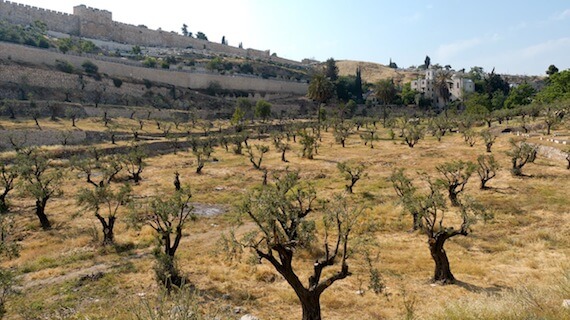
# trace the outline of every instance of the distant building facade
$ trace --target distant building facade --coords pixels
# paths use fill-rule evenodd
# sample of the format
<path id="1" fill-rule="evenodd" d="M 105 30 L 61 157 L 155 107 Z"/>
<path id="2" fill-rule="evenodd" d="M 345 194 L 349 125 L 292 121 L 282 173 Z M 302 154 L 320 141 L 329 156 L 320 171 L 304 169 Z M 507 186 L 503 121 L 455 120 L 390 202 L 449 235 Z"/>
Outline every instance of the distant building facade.
<path id="1" fill-rule="evenodd" d="M 430 69 L 425 70 L 425 75 L 411 82 L 411 89 L 419 92 L 423 94 L 425 98 L 430 99 L 439 107 L 444 107 L 445 101 L 438 95 L 435 83 L 437 77 L 440 72 L 448 72 L 440 69 Z M 448 88 L 450 93 L 449 102 L 458 100 L 461 101 L 466 93 L 475 92 L 475 83 L 470 79 L 466 78 L 464 73 L 458 72 L 451 72 L 451 76 L 447 81 Z"/>

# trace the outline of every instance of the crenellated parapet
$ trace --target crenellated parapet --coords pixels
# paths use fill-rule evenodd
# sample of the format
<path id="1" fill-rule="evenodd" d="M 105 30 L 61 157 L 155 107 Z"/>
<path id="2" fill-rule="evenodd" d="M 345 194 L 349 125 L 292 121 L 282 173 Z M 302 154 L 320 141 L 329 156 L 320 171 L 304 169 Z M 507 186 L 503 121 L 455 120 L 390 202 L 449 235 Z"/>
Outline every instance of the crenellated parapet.
<path id="1" fill-rule="evenodd" d="M 38 20 L 45 22 L 49 30 L 84 37 L 135 45 L 153 47 L 190 48 L 209 51 L 217 53 L 271 61 L 288 64 L 302 65 L 302 63 L 295 61 L 273 56 L 269 50 L 244 49 L 218 43 L 183 36 L 177 33 L 150 29 L 143 27 L 113 21 L 112 12 L 80 5 L 73 8 L 73 14 L 63 13 L 8 1 L 0 0 L 0 19 L 19 24 L 31 24 Z"/>

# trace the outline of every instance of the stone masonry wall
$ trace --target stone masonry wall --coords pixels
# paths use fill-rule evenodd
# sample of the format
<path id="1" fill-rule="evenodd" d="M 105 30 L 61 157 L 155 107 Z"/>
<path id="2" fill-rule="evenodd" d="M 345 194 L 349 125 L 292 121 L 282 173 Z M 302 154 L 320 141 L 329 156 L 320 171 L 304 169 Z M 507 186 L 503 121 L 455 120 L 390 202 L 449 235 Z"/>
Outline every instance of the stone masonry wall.
<path id="1" fill-rule="evenodd" d="M 253 77 L 237 76 L 228 76 L 216 74 L 183 72 L 172 70 L 144 68 L 121 63 L 108 61 L 110 59 L 101 60 L 96 56 L 87 57 L 64 54 L 57 52 L 3 42 L 0 48 L 0 59 L 10 59 L 35 64 L 55 65 L 56 60 L 65 60 L 80 69 L 83 62 L 90 60 L 98 66 L 99 72 L 114 76 L 126 76 L 138 79 L 144 79 L 192 89 L 206 89 L 213 83 L 218 83 L 223 89 L 273 93 L 289 93 L 303 95 L 307 93 L 308 85 L 304 83 L 262 79 Z"/>
<path id="2" fill-rule="evenodd" d="M 79 35 L 79 17 L 71 14 L 63 13 L 41 8 L 33 7 L 28 5 L 24 5 L 8 1 L 0 0 L 0 20 L 5 20 L 14 23 L 26 25 L 31 24 L 36 21 L 42 21 L 46 23 L 48 29 L 70 34 L 73 35 Z"/>
<path id="3" fill-rule="evenodd" d="M 111 12 L 92 8 L 82 5 L 74 7 L 74 15 L 62 13 L 3 0 L 0 0 L 0 20 L 6 20 L 13 23 L 24 24 L 30 24 L 37 20 L 45 22 L 49 30 L 79 36 L 112 41 L 127 44 L 156 47 L 170 47 L 204 49 L 223 54 L 266 60 L 287 64 L 302 65 L 300 62 L 272 56 L 269 50 L 244 49 L 189 37 L 185 37 L 176 33 L 150 29 L 113 21 Z"/>

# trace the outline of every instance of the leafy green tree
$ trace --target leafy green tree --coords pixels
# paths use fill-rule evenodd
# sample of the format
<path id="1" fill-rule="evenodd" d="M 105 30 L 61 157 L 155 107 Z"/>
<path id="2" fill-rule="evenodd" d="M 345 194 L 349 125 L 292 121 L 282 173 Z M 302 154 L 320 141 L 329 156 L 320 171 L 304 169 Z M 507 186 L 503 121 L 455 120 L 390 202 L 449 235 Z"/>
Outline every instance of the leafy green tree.
<path id="1" fill-rule="evenodd" d="M 252 164 L 254 168 L 258 170 L 262 170 L 261 164 L 262 162 L 263 157 L 265 153 L 269 152 L 270 148 L 266 145 L 254 145 L 254 146 L 257 151 L 257 158 L 254 153 L 253 148 L 249 147 L 248 146 L 247 151 L 249 156 L 249 160 Z"/>
<path id="2" fill-rule="evenodd" d="M 231 124 L 236 128 L 236 132 L 241 132 L 243 129 L 243 123 L 245 116 L 245 111 L 243 110 L 238 106 L 237 105 L 230 121 Z"/>
<path id="3" fill-rule="evenodd" d="M 414 201 L 414 197 L 417 189 L 413 184 L 411 179 L 405 175 L 404 169 L 398 168 L 393 171 L 391 175 L 388 179 L 391 183 L 403 206 L 411 215 L 413 219 L 413 231 L 421 229 L 422 225 L 422 213 L 420 209 Z"/>
<path id="4" fill-rule="evenodd" d="M 491 102 L 487 94 L 483 93 L 474 92 L 467 95 L 464 100 L 464 103 L 466 107 L 466 113 L 476 115 L 480 115 L 490 111 L 492 109 Z"/>
<path id="5" fill-rule="evenodd" d="M 377 135 L 377 131 L 375 126 L 372 126 L 368 128 L 367 127 L 366 131 L 361 134 L 360 133 L 360 137 L 364 142 L 364 146 L 368 145 L 371 149 L 374 149 L 374 142 L 379 140 L 378 136 Z"/>
<path id="6" fill-rule="evenodd" d="M 72 64 L 67 61 L 61 60 L 56 60 L 56 64 L 55 66 L 57 70 L 67 73 L 71 74 L 74 72 L 74 68 Z"/>
<path id="7" fill-rule="evenodd" d="M 356 98 L 357 93 L 356 84 L 356 78 L 353 76 L 339 76 L 335 83 L 336 95 L 338 100 L 346 102 L 351 99 Z"/>
<path id="8" fill-rule="evenodd" d="M 429 126 L 430 131 L 431 129 L 432 135 L 436 137 L 438 141 L 441 141 L 442 137 L 448 132 L 452 130 L 453 124 L 453 122 L 449 119 L 451 118 L 446 117 L 442 114 L 432 119 L 431 120 Z"/>
<path id="9" fill-rule="evenodd" d="M 419 92 L 411 89 L 411 83 L 407 82 L 409 83 L 404 84 L 400 93 L 399 93 L 401 100 L 404 105 L 407 105 L 414 104 L 416 95 L 420 93 Z"/>
<path id="10" fill-rule="evenodd" d="M 334 126 L 334 129 L 333 134 L 336 142 L 341 144 L 343 148 L 345 147 L 345 143 L 347 138 L 352 134 L 351 127 L 347 124 L 343 123 L 339 123 Z"/>
<path id="11" fill-rule="evenodd" d="M 141 174 L 146 166 L 145 160 L 148 156 L 144 150 L 142 146 L 136 145 L 132 145 L 128 153 L 122 159 L 124 167 L 130 175 L 129 178 L 138 184 L 141 179 Z"/>
<path id="12" fill-rule="evenodd" d="M 58 49 L 64 54 L 65 54 L 72 49 L 73 45 L 73 44 L 70 38 L 64 38 L 58 40 Z"/>
<path id="13" fill-rule="evenodd" d="M 511 149 L 507 153 L 508 156 L 511 157 L 511 161 L 512 165 L 511 172 L 514 176 L 522 176 L 522 169 L 527 163 L 531 163 L 535 161 L 538 152 L 537 147 L 528 143 L 525 140 L 519 141 L 512 139 L 508 142 L 511 144 Z"/>
<path id="14" fill-rule="evenodd" d="M 84 70 L 87 74 L 97 74 L 98 72 L 98 66 L 92 62 L 88 60 L 84 61 L 86 62 L 83 62 L 82 66 Z"/>
<path id="15" fill-rule="evenodd" d="M 366 166 L 361 163 L 356 165 L 352 165 L 346 161 L 337 163 L 337 168 L 343 176 L 346 181 L 347 179 L 350 183 L 345 186 L 347 192 L 352 194 L 354 185 L 365 175 L 364 171 L 366 170 Z"/>
<path id="16" fill-rule="evenodd" d="M 88 210 L 93 211 L 95 216 L 101 224 L 103 235 L 103 245 L 112 245 L 115 243 L 114 230 L 116 220 L 119 208 L 126 205 L 130 201 L 132 189 L 127 183 L 117 189 L 111 185 L 107 184 L 93 188 L 81 188 L 77 196 L 77 200 L 78 204 Z"/>
<path id="17" fill-rule="evenodd" d="M 532 101 L 532 99 L 536 93 L 536 91 L 529 83 L 524 83 L 511 89 L 504 103 L 504 106 L 509 109 L 512 109 L 518 106 L 529 105 Z"/>
<path id="18" fill-rule="evenodd" d="M 286 151 L 290 150 L 290 146 L 286 138 L 285 134 L 279 133 L 273 133 L 272 136 L 273 143 L 275 148 L 280 152 L 281 152 L 281 161 L 284 162 L 288 162 L 285 157 Z"/>
<path id="19" fill-rule="evenodd" d="M 35 212 L 43 229 L 47 230 L 51 229 L 51 224 L 45 211 L 47 203 L 50 199 L 63 193 L 60 186 L 60 183 L 63 177 L 63 172 L 57 168 L 52 168 L 50 159 L 48 159 L 46 154 L 36 149 L 20 150 L 17 157 L 18 169 L 21 178 L 20 189 L 26 194 L 35 198 Z"/>
<path id="20" fill-rule="evenodd" d="M 445 70 L 440 70 L 435 74 L 434 85 L 434 90 L 435 90 L 439 100 L 441 101 L 444 106 L 448 105 L 451 94 L 449 86 L 451 80 L 452 72 Z"/>
<path id="21" fill-rule="evenodd" d="M 188 36 L 189 32 L 188 31 L 188 26 L 185 24 L 183 24 L 181 29 L 183 37 L 184 36 Z"/>
<path id="22" fill-rule="evenodd" d="M 207 69 L 211 71 L 222 71 L 224 68 L 223 64 L 224 66 L 223 60 L 219 57 L 215 57 L 215 58 L 211 60 L 207 63 L 206 68 Z"/>
<path id="23" fill-rule="evenodd" d="M 159 283 L 169 289 L 175 286 L 181 288 L 185 281 L 176 265 L 175 255 L 183 236 L 183 228 L 188 221 L 194 219 L 193 206 L 189 204 L 192 194 L 187 186 L 178 191 L 170 197 L 165 199 L 158 196 L 154 197 L 150 204 L 150 217 L 149 225 L 156 231 L 156 235 L 158 242 L 158 246 L 154 253 L 158 263 L 155 267 L 155 272 Z"/>
<path id="24" fill-rule="evenodd" d="M 464 140 L 470 147 L 473 147 L 475 144 L 477 139 L 477 135 L 475 131 L 471 129 L 467 129 L 462 132 Z"/>
<path id="25" fill-rule="evenodd" d="M 241 97 L 237 99 L 236 104 L 236 108 L 239 108 L 244 111 L 245 115 L 244 116 L 250 118 L 253 123 L 254 117 L 253 103 L 249 99 L 244 97 Z"/>
<path id="26" fill-rule="evenodd" d="M 424 65 L 427 70 L 429 68 L 431 64 L 431 60 L 429 56 L 426 55 L 424 62 Z"/>
<path id="27" fill-rule="evenodd" d="M 360 67 L 357 67 L 354 85 L 355 90 L 354 91 L 354 95 L 357 103 L 363 103 L 363 93 L 362 82 L 361 69 Z"/>
<path id="28" fill-rule="evenodd" d="M 209 145 L 204 145 L 200 148 L 195 149 L 197 150 L 193 150 L 193 153 L 196 158 L 196 162 L 197 166 L 196 171 L 197 174 L 201 174 L 203 168 L 205 164 L 205 161 L 209 159 L 213 150 Z M 241 147 L 241 142 L 240 145 Z"/>
<path id="29" fill-rule="evenodd" d="M 315 146 L 317 142 L 317 140 L 316 136 L 310 133 L 305 129 L 299 131 L 300 140 L 299 141 L 300 143 L 303 147 L 302 153 L 302 157 L 305 158 L 312 160 L 314 158 L 314 154 Z"/>
<path id="30" fill-rule="evenodd" d="M 309 85 L 308 92 L 308 97 L 318 103 L 318 107 L 317 114 L 319 126 L 320 124 L 321 106 L 325 104 L 333 97 L 334 93 L 334 85 L 327 77 L 322 74 L 315 74 L 312 78 Z"/>
<path id="31" fill-rule="evenodd" d="M 338 77 L 338 67 L 336 66 L 336 62 L 333 58 L 329 58 L 325 63 L 325 77 L 329 79 L 329 80 L 333 82 L 337 81 Z"/>
<path id="32" fill-rule="evenodd" d="M 383 79 L 378 81 L 375 85 L 375 93 L 378 100 L 385 106 L 392 103 L 396 97 L 397 91 L 393 79 Z"/>
<path id="33" fill-rule="evenodd" d="M 403 129 L 403 136 L 404 140 L 409 147 L 412 148 L 416 145 L 418 141 L 422 139 L 424 136 L 424 131 L 423 129 L 420 125 L 413 123 L 408 122 L 404 124 Z"/>
<path id="34" fill-rule="evenodd" d="M 484 141 L 484 143 L 486 147 L 486 150 L 489 154 L 491 151 L 492 145 L 493 145 L 497 137 L 497 136 L 490 132 L 492 131 L 488 130 L 482 130 L 480 133 L 480 135 Z"/>
<path id="35" fill-rule="evenodd" d="M 256 102 L 255 109 L 255 116 L 262 119 L 262 121 L 266 121 L 270 116 L 271 114 L 271 110 L 272 104 L 262 99 Z"/>
<path id="36" fill-rule="evenodd" d="M 546 71 L 546 74 L 549 76 L 551 76 L 559 72 L 559 69 L 554 65 L 550 65 Z"/>
<path id="37" fill-rule="evenodd" d="M 411 184 L 411 180 L 402 173 L 405 181 L 410 181 L 410 185 L 401 197 L 404 208 L 411 212 L 417 212 L 421 219 L 420 228 L 423 233 L 427 235 L 430 252 L 435 265 L 434 274 L 432 280 L 444 284 L 452 284 L 457 281 L 452 273 L 446 251 L 444 247 L 445 243 L 450 239 L 457 236 L 467 236 L 471 231 L 472 226 L 480 216 L 486 217 L 487 215 L 483 206 L 469 199 L 464 204 L 460 204 L 456 211 L 448 211 L 444 197 L 441 191 L 441 185 L 437 183 L 433 183 L 429 177 L 425 177 L 429 186 L 429 190 L 426 195 L 418 192 L 416 187 Z M 449 225 L 450 216 L 457 215 L 462 224 L 457 228 Z"/>
<path id="38" fill-rule="evenodd" d="M 446 162 L 440 165 L 436 166 L 437 171 L 444 177 L 436 180 L 436 183 L 441 185 L 447 189 L 449 198 L 453 206 L 459 207 L 461 204 L 458 198 L 458 196 L 464 189 L 469 179 L 476 169 L 476 165 L 470 161 L 466 162 L 460 160 L 456 161 Z"/>
<path id="39" fill-rule="evenodd" d="M 493 155 L 480 155 L 477 159 L 478 164 L 477 171 L 481 182 L 480 189 L 487 189 L 486 183 L 490 180 L 495 177 L 497 172 L 500 168 L 499 163 L 495 159 Z"/>
<path id="40" fill-rule="evenodd" d="M 260 259 L 267 261 L 279 272 L 295 292 L 302 307 L 302 320 L 321 320 L 320 298 L 322 293 L 334 283 L 351 275 L 348 264 L 349 250 L 349 239 L 358 222 L 363 210 L 350 207 L 344 198 L 337 198 L 325 213 L 323 218 L 325 231 L 323 257 L 312 263 L 313 271 L 308 280 L 308 284 L 304 284 L 300 279 L 294 267 L 294 258 L 301 248 L 303 230 L 312 224 L 307 218 L 313 210 L 313 204 L 316 200 L 316 193 L 312 187 L 301 181 L 297 172 L 289 172 L 282 176 L 276 178 L 276 182 L 253 190 L 243 200 L 240 207 L 240 212 L 250 218 L 256 225 L 256 230 L 247 235 L 245 246 L 252 248 Z M 326 278 L 322 279 L 324 269 L 340 263 L 340 267 L 336 272 L 327 274 Z M 334 243 L 329 243 L 329 239 L 333 239 Z"/>
<path id="41" fill-rule="evenodd" d="M 144 66 L 148 68 L 154 68 L 157 66 L 158 62 L 156 58 L 152 57 L 146 57 L 142 63 L 143 65 Z"/>
<path id="42" fill-rule="evenodd" d="M 142 51 L 141 47 L 137 45 L 136 45 L 132 47 L 131 52 L 135 55 L 141 55 Z"/>
<path id="43" fill-rule="evenodd" d="M 471 68 L 467 75 L 469 79 L 470 79 L 477 83 L 484 80 L 485 74 L 484 69 L 481 67 L 475 66 Z"/>
<path id="44" fill-rule="evenodd" d="M 83 158 L 73 157 L 71 161 L 72 168 L 81 172 L 85 175 L 87 183 L 97 188 L 110 184 L 123 169 L 124 167 L 122 160 L 119 156 L 112 155 L 105 157 L 100 157 L 98 149 L 93 149 L 92 154 L 88 157 Z M 93 177 L 98 177 L 95 181 Z"/>
<path id="45" fill-rule="evenodd" d="M 78 51 L 81 52 L 90 53 L 94 53 L 97 49 L 97 48 L 93 42 L 85 40 L 80 40 L 79 45 Z"/>
<path id="46" fill-rule="evenodd" d="M 559 110 L 558 106 L 554 105 L 550 105 L 545 107 L 542 113 L 543 115 L 544 122 L 546 125 L 547 131 L 547 135 L 550 135 L 552 127 L 561 122 L 562 120 L 561 114 L 558 112 Z"/>
<path id="47" fill-rule="evenodd" d="M 208 41 L 208 38 L 207 37 L 203 32 L 199 31 L 196 34 L 196 38 L 202 40 Z"/>
<path id="48" fill-rule="evenodd" d="M 492 95 L 490 100 L 491 104 L 491 110 L 499 110 L 503 108 L 507 97 L 502 90 L 496 90 Z"/>

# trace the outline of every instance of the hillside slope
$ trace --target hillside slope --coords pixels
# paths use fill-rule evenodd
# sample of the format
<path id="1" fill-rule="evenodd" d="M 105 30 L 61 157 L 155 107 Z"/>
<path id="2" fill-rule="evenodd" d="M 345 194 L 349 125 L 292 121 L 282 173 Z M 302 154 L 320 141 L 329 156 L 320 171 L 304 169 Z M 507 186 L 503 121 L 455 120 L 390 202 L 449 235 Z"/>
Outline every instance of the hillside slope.
<path id="1" fill-rule="evenodd" d="M 354 75 L 357 67 L 360 67 L 362 72 L 362 79 L 367 82 L 374 83 L 382 79 L 394 79 L 395 82 L 400 83 L 404 83 L 409 82 L 417 77 L 417 73 L 397 70 L 388 67 L 381 64 L 369 62 L 346 60 L 335 61 L 339 71 L 339 75 L 343 76 Z"/>

